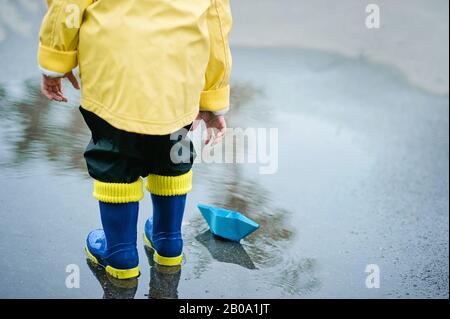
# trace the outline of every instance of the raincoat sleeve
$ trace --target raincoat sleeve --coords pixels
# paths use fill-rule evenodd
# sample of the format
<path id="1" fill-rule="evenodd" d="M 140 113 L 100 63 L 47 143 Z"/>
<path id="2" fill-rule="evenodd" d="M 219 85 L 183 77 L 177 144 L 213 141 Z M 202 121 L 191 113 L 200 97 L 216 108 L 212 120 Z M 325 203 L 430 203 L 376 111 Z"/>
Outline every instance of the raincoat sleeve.
<path id="1" fill-rule="evenodd" d="M 228 110 L 230 101 L 230 88 L 229 84 L 232 60 L 228 39 L 232 26 L 232 18 L 230 4 L 230 0 L 211 0 L 211 5 L 208 12 L 208 26 L 210 38 L 210 54 L 209 61 L 205 76 L 206 81 L 204 90 L 201 95 L 200 106 L 200 111 L 210 111 L 218 114 L 222 114 Z"/>
<path id="2" fill-rule="evenodd" d="M 38 60 L 39 66 L 44 74 L 53 75 L 63 75 L 72 70 L 78 65 L 77 54 L 79 30 L 85 9 L 96 0 L 47 0 L 48 10 L 43 20 L 40 31 L 40 41 L 38 53 Z"/>

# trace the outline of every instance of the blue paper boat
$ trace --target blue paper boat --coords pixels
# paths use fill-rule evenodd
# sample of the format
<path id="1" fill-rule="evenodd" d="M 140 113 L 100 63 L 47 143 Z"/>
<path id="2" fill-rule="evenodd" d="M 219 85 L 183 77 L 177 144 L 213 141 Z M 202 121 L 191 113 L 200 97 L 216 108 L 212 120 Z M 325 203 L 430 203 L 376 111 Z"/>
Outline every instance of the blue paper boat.
<path id="1" fill-rule="evenodd" d="M 259 228 L 258 224 L 238 212 L 225 209 L 202 204 L 199 204 L 198 207 L 209 226 L 212 233 L 217 236 L 233 241 L 239 241 L 255 231 Z"/>

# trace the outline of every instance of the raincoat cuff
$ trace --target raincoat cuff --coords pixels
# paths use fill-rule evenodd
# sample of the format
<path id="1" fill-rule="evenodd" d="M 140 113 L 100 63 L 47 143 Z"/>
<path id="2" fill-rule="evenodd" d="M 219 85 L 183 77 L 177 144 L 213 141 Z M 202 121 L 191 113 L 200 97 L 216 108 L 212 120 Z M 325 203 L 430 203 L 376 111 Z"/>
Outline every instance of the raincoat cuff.
<path id="1" fill-rule="evenodd" d="M 77 55 L 78 51 L 61 51 L 57 50 L 44 46 L 40 43 L 38 54 L 38 62 L 40 67 L 46 70 L 51 71 L 56 73 L 65 74 L 73 70 L 77 66 L 78 62 Z"/>
<path id="2" fill-rule="evenodd" d="M 229 105 L 230 97 L 230 87 L 228 84 L 227 86 L 219 89 L 213 90 L 204 91 L 201 93 L 200 104 L 200 110 L 203 111 L 219 112 L 228 109 Z"/>
<path id="3" fill-rule="evenodd" d="M 56 72 L 48 70 L 40 66 L 38 66 L 42 74 L 48 77 L 55 78 L 64 77 L 65 74 L 63 73 Z"/>
<path id="4" fill-rule="evenodd" d="M 213 114 L 217 116 L 222 116 L 228 113 L 228 112 L 230 108 L 228 107 L 224 109 L 219 111 L 214 111 Z"/>

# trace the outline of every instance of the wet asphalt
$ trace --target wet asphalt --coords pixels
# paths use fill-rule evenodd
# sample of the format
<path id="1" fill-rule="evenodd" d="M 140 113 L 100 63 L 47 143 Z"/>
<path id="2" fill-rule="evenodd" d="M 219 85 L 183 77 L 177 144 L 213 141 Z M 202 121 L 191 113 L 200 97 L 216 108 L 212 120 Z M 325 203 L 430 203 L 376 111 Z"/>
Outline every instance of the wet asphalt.
<path id="1" fill-rule="evenodd" d="M 394 66 L 371 62 L 363 57 L 350 57 L 321 50 L 293 48 L 248 48 L 240 46 L 233 47 L 234 61 L 232 109 L 228 117 L 230 128 L 278 128 L 277 167 L 275 174 L 261 175 L 260 170 L 264 163 L 236 164 L 216 164 L 196 163 L 194 170 L 194 189 L 189 196 L 183 228 L 185 243 L 185 263 L 178 269 L 166 269 L 153 264 L 139 236 L 141 276 L 135 281 L 125 283 L 112 280 L 101 270 L 87 263 L 83 252 L 85 237 L 90 230 L 100 226 L 97 204 L 91 195 L 92 182 L 87 174 L 82 154 L 90 136 L 78 110 L 78 93 L 66 86 L 69 104 L 48 103 L 39 93 L 39 75 L 35 65 L 35 44 L 33 38 L 10 37 L 0 43 L 0 182 L 0 256 L 0 297 L 11 298 L 376 298 L 448 298 L 449 170 L 449 94 L 438 94 L 414 85 Z M 240 211 L 260 224 L 261 228 L 239 244 L 220 240 L 212 235 L 196 207 L 199 202 Z M 367 265 L 377 265 L 380 271 L 380 288 L 366 288 Z M 80 287 L 71 289 L 66 287 L 67 269 L 73 264 L 80 269 Z M 139 232 L 152 210 L 148 193 L 140 206 Z M 236 150 L 246 153 L 241 144 Z"/>

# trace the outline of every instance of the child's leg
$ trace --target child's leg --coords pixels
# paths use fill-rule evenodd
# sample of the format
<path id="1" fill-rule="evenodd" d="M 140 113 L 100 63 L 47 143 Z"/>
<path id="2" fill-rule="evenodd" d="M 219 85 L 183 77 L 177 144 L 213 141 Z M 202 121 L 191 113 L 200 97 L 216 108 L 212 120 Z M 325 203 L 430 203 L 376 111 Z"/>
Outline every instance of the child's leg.
<path id="1" fill-rule="evenodd" d="M 133 199 L 131 193 L 136 193 L 140 187 L 142 193 L 142 180 L 138 180 L 136 183 L 128 184 L 120 184 L 104 183 L 97 181 L 94 182 L 94 195 L 99 201 L 100 212 L 103 229 L 98 229 L 89 233 L 86 242 L 86 251 L 90 259 L 95 263 L 102 265 L 110 275 L 116 278 L 123 279 L 133 278 L 139 275 L 138 265 L 139 261 L 136 243 L 137 243 L 137 226 L 139 205 L 138 201 L 142 195 Z M 128 201 L 123 203 L 118 202 L 121 197 L 128 192 Z M 114 191 L 104 189 L 114 185 Z"/>
<path id="2" fill-rule="evenodd" d="M 154 261 L 159 264 L 167 266 L 173 266 L 180 265 L 182 261 L 182 255 L 183 243 L 181 229 L 186 200 L 186 193 L 191 189 L 192 181 L 192 172 L 191 171 L 180 176 L 172 176 L 150 175 L 147 180 L 147 190 L 152 194 L 153 212 L 153 216 L 147 220 L 145 227 L 144 240 L 147 245 L 155 250 L 154 255 Z"/>
<path id="3" fill-rule="evenodd" d="M 153 206 L 153 216 L 148 219 L 145 226 L 144 240 L 146 245 L 154 249 L 154 261 L 160 265 L 171 266 L 181 265 L 182 259 L 182 255 L 183 243 L 181 229 L 187 194 L 192 189 L 192 165 L 195 155 L 191 141 L 186 136 L 186 134 L 181 134 L 179 140 L 173 140 L 168 136 L 164 137 L 152 138 L 152 144 L 153 150 L 157 150 L 152 162 L 156 164 L 152 170 L 152 174 L 148 175 L 146 188 L 151 193 Z M 174 146 L 184 152 L 186 158 L 180 163 L 174 162 L 170 155 Z M 183 133 L 188 133 L 185 128 Z"/>
<path id="4" fill-rule="evenodd" d="M 153 220 L 152 231 L 153 235 L 152 240 L 153 244 L 158 248 L 158 252 L 161 256 L 172 257 L 176 257 L 181 255 L 183 244 L 181 233 L 181 225 L 185 207 L 186 195 L 168 196 L 159 196 L 152 193 L 153 213 Z"/>
<path id="5" fill-rule="evenodd" d="M 136 244 L 137 238 L 137 226 L 139 203 L 143 196 L 143 184 L 140 175 L 141 171 L 136 149 L 139 144 L 139 136 L 117 130 L 101 119 L 91 113 L 81 109 L 83 115 L 92 132 L 93 137 L 84 154 L 86 160 L 89 173 L 94 179 L 94 197 L 99 201 L 99 205 L 103 229 L 94 230 L 88 235 L 86 251 L 89 258 L 94 262 L 104 267 L 109 274 L 116 278 L 123 279 L 133 278 L 139 275 L 138 265 L 139 261 Z"/>
<path id="6" fill-rule="evenodd" d="M 162 267 L 155 263 L 151 268 L 150 273 L 150 277 L 149 292 L 148 297 L 151 299 L 178 299 L 178 288 L 181 276 L 181 266 L 175 267 Z"/>

